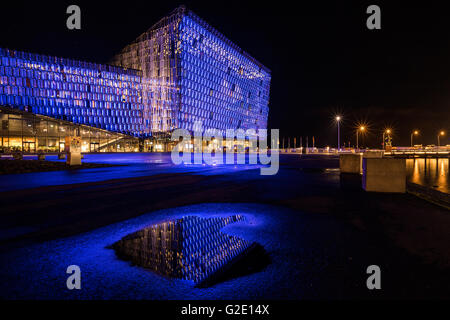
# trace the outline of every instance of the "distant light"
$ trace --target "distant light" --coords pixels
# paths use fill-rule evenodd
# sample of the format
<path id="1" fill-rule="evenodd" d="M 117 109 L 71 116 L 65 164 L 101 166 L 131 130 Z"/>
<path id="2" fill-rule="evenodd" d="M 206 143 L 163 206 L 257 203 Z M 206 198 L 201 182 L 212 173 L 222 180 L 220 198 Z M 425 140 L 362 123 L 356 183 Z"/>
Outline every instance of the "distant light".
<path id="1" fill-rule="evenodd" d="M 420 132 L 416 130 L 415 132 L 414 130 L 414 135 L 418 135 L 419 133 Z"/>
<path id="2" fill-rule="evenodd" d="M 442 130 L 440 133 L 441 136 L 444 136 L 445 134 L 444 130 L 443 132 Z"/>
<path id="3" fill-rule="evenodd" d="M 386 131 L 387 134 L 390 134 L 391 132 L 390 128 L 389 130 L 388 128 Z"/>
<path id="4" fill-rule="evenodd" d="M 341 117 L 340 116 L 336 116 L 336 121 L 340 121 L 341 119 Z"/>
<path id="5" fill-rule="evenodd" d="M 364 131 L 365 129 L 364 125 L 363 127 L 362 125 L 360 128 L 361 131 Z"/>

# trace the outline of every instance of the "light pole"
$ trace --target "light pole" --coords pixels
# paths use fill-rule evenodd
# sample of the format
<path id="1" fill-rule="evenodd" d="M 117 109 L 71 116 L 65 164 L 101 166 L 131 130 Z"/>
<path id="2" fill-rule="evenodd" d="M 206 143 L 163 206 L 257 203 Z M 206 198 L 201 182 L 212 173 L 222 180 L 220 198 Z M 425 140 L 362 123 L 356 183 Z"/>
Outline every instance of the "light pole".
<path id="1" fill-rule="evenodd" d="M 440 131 L 437 137 L 438 143 L 438 147 L 440 147 L 440 136 L 444 136 L 445 134 L 445 132 L 444 131 Z"/>
<path id="2" fill-rule="evenodd" d="M 359 149 L 358 136 L 359 130 L 361 130 L 361 132 L 364 132 L 365 128 L 366 127 L 362 126 L 358 128 L 356 132 L 356 146 L 357 144 L 356 148 Z"/>
<path id="3" fill-rule="evenodd" d="M 337 150 L 340 151 L 340 124 L 341 118 L 340 116 L 336 116 L 337 128 L 338 132 L 337 139 Z"/>
<path id="4" fill-rule="evenodd" d="M 411 149 L 413 146 L 413 137 L 414 135 L 418 135 L 419 133 L 420 132 L 416 130 L 411 133 L 411 138 L 410 136 L 411 140 Z"/>

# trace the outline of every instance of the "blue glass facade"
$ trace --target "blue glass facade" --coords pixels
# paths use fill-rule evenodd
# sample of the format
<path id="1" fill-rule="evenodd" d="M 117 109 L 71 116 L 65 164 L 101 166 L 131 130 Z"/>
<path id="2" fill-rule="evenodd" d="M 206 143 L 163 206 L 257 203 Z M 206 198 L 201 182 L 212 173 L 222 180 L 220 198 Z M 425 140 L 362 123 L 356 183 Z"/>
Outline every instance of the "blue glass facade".
<path id="1" fill-rule="evenodd" d="M 84 124 L 112 131 L 136 135 L 146 133 L 146 128 L 142 116 L 144 108 L 142 100 L 142 79 L 140 71 L 132 70 L 125 70 L 117 67 L 90 63 L 5 49 L 0 49 L 0 105 L 9 106 L 32 113 L 45 115 L 79 124 Z"/>
<path id="2" fill-rule="evenodd" d="M 189 10 L 180 7 L 167 17 L 163 19 L 125 48 L 113 58 L 112 63 L 118 66 L 141 70 L 148 84 L 144 87 L 148 90 L 147 101 L 150 111 L 148 115 L 152 124 L 152 132 L 163 132 L 178 128 L 193 130 L 194 121 L 202 121 L 204 129 L 211 128 L 223 130 L 228 129 L 265 129 L 267 124 L 269 96 L 271 75 L 269 70 Z"/>
<path id="3" fill-rule="evenodd" d="M 114 57 L 110 66 L 5 49 L 0 49 L 0 105 L 89 126 L 140 137 L 146 137 L 158 134 L 167 134 L 178 127 L 193 130 L 194 121 L 202 121 L 204 129 L 266 128 L 267 124 L 270 80 L 270 71 L 190 11 L 181 7 L 157 23 Z"/>
<path id="4" fill-rule="evenodd" d="M 180 86 L 182 100 L 179 118 L 180 127 L 192 130 L 193 121 L 202 121 L 204 127 L 208 128 L 229 129 L 227 128 L 239 129 L 260 128 L 265 129 L 267 125 L 270 76 L 269 72 L 255 61 L 193 14 L 189 13 L 183 17 L 179 27 L 180 33 L 180 55 L 181 59 Z"/>

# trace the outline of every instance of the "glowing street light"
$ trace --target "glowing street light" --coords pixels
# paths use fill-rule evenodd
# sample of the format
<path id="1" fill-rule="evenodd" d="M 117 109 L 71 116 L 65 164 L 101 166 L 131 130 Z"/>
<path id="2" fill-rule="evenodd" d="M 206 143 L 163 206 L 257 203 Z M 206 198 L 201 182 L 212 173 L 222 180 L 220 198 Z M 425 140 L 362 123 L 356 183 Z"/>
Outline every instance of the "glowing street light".
<path id="1" fill-rule="evenodd" d="M 338 125 L 338 151 L 341 150 L 341 129 L 340 125 L 341 121 L 341 116 L 336 116 L 336 121 Z"/>
<path id="2" fill-rule="evenodd" d="M 416 135 L 416 136 L 419 135 L 419 131 L 417 130 L 416 130 L 412 132 L 410 138 L 411 136 L 411 147 L 413 147 L 413 136 Z"/>
<path id="3" fill-rule="evenodd" d="M 357 144 L 356 148 L 359 149 L 358 136 L 359 131 L 364 132 L 366 128 L 364 127 L 366 126 L 360 126 L 356 131 L 356 144 Z"/>
<path id="4" fill-rule="evenodd" d="M 440 131 L 438 134 L 437 138 L 438 140 L 438 148 L 440 145 L 440 136 L 444 136 L 445 134 L 445 132 L 444 131 Z"/>

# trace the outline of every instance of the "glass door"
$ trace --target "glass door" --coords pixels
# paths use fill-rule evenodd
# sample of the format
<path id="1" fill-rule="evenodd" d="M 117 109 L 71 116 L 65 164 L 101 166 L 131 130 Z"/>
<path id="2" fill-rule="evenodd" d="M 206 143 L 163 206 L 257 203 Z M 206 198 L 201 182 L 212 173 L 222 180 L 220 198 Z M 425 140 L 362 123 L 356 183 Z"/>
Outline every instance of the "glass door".
<path id="1" fill-rule="evenodd" d="M 35 147 L 35 142 L 30 142 L 24 141 L 23 144 L 23 151 L 25 152 L 32 153 L 36 152 Z"/>

